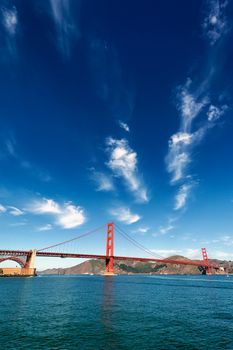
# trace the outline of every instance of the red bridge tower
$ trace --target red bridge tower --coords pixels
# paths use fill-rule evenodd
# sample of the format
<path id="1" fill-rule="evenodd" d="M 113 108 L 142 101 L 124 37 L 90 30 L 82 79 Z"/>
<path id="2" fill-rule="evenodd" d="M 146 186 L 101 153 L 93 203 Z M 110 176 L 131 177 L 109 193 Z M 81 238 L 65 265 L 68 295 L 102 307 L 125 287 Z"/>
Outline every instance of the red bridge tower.
<path id="1" fill-rule="evenodd" d="M 206 273 L 208 274 L 212 274 L 212 269 L 209 263 L 208 255 L 206 249 L 207 248 L 203 248 L 201 249 L 202 251 L 203 260 L 205 264 L 204 266 L 206 267 Z"/>
<path id="2" fill-rule="evenodd" d="M 109 276 L 114 275 L 114 223 L 109 223 L 107 226 L 107 231 L 106 250 L 106 260 L 105 275 Z"/>

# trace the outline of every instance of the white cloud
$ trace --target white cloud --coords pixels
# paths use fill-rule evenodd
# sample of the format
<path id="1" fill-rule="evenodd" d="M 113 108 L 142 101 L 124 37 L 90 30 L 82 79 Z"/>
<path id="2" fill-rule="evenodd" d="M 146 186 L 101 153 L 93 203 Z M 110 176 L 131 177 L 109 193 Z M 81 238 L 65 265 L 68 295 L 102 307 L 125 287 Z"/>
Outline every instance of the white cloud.
<path id="1" fill-rule="evenodd" d="M 233 244 L 233 236 L 227 235 L 225 235 L 219 239 L 222 243 L 223 242 L 224 245 L 228 246 L 232 246 Z"/>
<path id="2" fill-rule="evenodd" d="M 105 191 L 103 192 L 113 191 L 115 190 L 113 181 L 111 177 L 101 172 L 95 171 L 92 167 L 91 172 L 92 170 L 92 174 L 91 176 L 92 178 L 95 182 L 97 186 L 96 191 Z"/>
<path id="3" fill-rule="evenodd" d="M 137 166 L 138 161 L 137 157 L 137 153 L 131 149 L 126 139 L 117 140 L 110 137 L 106 141 L 110 158 L 107 164 L 107 166 L 111 169 L 115 176 L 123 178 L 125 183 L 130 191 L 135 195 L 136 199 L 140 202 L 148 202 L 149 200 L 147 190 L 144 186 L 139 176 Z"/>
<path id="4" fill-rule="evenodd" d="M 14 206 L 4 206 L 0 204 L 0 213 L 4 213 L 6 212 L 14 216 L 20 216 L 24 214 L 24 212 L 20 209 Z"/>
<path id="5" fill-rule="evenodd" d="M 232 252 L 227 252 L 219 250 L 215 251 L 213 251 L 211 255 L 212 256 L 217 259 L 224 260 L 233 260 L 233 256 Z"/>
<path id="6" fill-rule="evenodd" d="M 70 203 L 66 203 L 63 210 L 62 214 L 59 215 L 57 221 L 59 225 L 66 229 L 68 229 L 76 227 L 82 225 L 85 221 L 86 220 L 83 208 L 82 208 L 78 206 L 74 206 L 74 205 Z"/>
<path id="7" fill-rule="evenodd" d="M 79 31 L 75 22 L 72 15 L 71 4 L 70 0 L 49 0 L 53 19 L 54 21 L 56 31 L 58 48 L 65 57 L 69 57 L 70 55 L 71 49 L 74 39 L 77 39 L 80 35 Z"/>
<path id="8" fill-rule="evenodd" d="M 52 229 L 53 227 L 51 224 L 47 224 L 38 228 L 38 231 L 47 231 Z"/>
<path id="9" fill-rule="evenodd" d="M 49 199 L 43 198 L 42 200 L 36 201 L 30 206 L 29 211 L 36 214 L 59 214 L 63 211 L 62 210 L 59 204 L 54 201 L 53 199 Z"/>
<path id="10" fill-rule="evenodd" d="M 119 126 L 127 132 L 130 132 L 130 128 L 129 127 L 125 122 L 119 121 Z"/>
<path id="11" fill-rule="evenodd" d="M 203 25 L 204 35 L 206 36 L 210 43 L 210 45 L 214 45 L 217 41 L 219 41 L 222 36 L 227 33 L 228 29 L 228 25 L 227 20 L 225 14 L 225 9 L 228 4 L 227 0 L 223 1 L 215 0 L 208 0 L 207 3 L 208 11 L 206 17 L 204 18 Z"/>
<path id="12" fill-rule="evenodd" d="M 9 213 L 14 216 L 20 216 L 24 214 L 24 212 L 18 208 L 13 206 L 8 206 L 7 208 L 9 209 Z"/>
<path id="13" fill-rule="evenodd" d="M 173 230 L 174 226 L 172 225 L 168 225 L 163 227 L 162 228 L 161 226 L 159 230 L 160 234 L 165 234 L 172 230 Z"/>
<path id="14" fill-rule="evenodd" d="M 137 230 L 137 232 L 142 233 L 147 233 L 148 232 L 150 228 L 148 227 L 139 227 Z"/>
<path id="15" fill-rule="evenodd" d="M 17 157 L 20 163 L 20 166 L 25 169 L 29 171 L 30 171 L 31 174 L 36 177 L 43 182 L 47 182 L 51 181 L 52 177 L 50 175 L 47 171 L 43 170 L 32 164 L 26 160 L 23 160 L 19 157 Z"/>
<path id="16" fill-rule="evenodd" d="M 207 96 L 201 97 L 200 98 L 200 93 L 198 90 L 194 93 L 191 93 L 190 90 L 192 83 L 191 79 L 188 79 L 184 87 L 181 88 L 179 96 L 180 104 L 179 102 L 178 108 L 181 112 L 182 118 L 182 128 L 183 132 L 190 132 L 191 126 L 193 119 L 197 117 L 197 116 L 201 111 L 207 104 L 208 100 Z"/>
<path id="17" fill-rule="evenodd" d="M 114 47 L 113 42 L 109 42 L 105 39 L 101 39 L 95 34 L 94 36 L 89 38 L 89 52 L 88 59 L 92 82 L 93 89 L 99 98 L 103 100 L 114 118 L 118 121 L 119 116 L 127 116 L 128 119 L 132 114 L 134 107 L 134 92 L 125 84 L 124 77 L 119 59 L 119 55 L 116 48 Z"/>
<path id="18" fill-rule="evenodd" d="M 192 180 L 192 175 L 188 174 L 188 170 L 189 166 L 192 162 L 192 152 L 195 146 L 199 144 L 209 130 L 216 125 L 216 121 L 224 114 L 228 107 L 224 105 L 217 107 L 211 104 L 206 91 L 211 75 L 211 74 L 192 92 L 193 83 L 189 78 L 184 86 L 179 87 L 178 94 L 178 102 L 177 107 L 180 112 L 181 121 L 180 128 L 176 133 L 172 135 L 169 141 L 169 149 L 166 158 L 167 171 L 171 174 L 171 184 L 181 183 L 183 182 L 175 198 L 175 210 L 183 208 L 187 201 L 188 196 L 193 185 Z M 200 116 L 205 117 L 196 129 L 194 122 Z M 206 120 L 206 113 L 208 117 Z"/>
<path id="19" fill-rule="evenodd" d="M 0 213 L 3 213 L 7 211 L 7 210 L 1 203 L 0 205 Z"/>
<path id="20" fill-rule="evenodd" d="M 6 156 L 10 156 L 15 159 L 20 166 L 22 168 L 26 170 L 33 176 L 44 182 L 48 182 L 52 179 L 48 172 L 44 170 L 39 168 L 33 164 L 23 158 L 17 151 L 18 146 L 14 137 L 15 136 L 11 134 L 5 141 L 5 150 L 4 155 Z"/>
<path id="21" fill-rule="evenodd" d="M 59 204 L 52 199 L 43 198 L 42 200 L 36 201 L 30 205 L 27 209 L 29 212 L 40 215 L 47 214 L 53 215 L 55 218 L 55 223 L 65 229 L 70 229 L 82 225 L 86 220 L 84 210 L 81 206 L 76 206 L 70 202 L 65 202 L 63 205 Z"/>
<path id="22" fill-rule="evenodd" d="M 174 210 L 178 210 L 184 207 L 185 206 L 189 195 L 192 187 L 192 184 L 185 184 L 180 187 L 176 196 L 175 197 L 175 203 Z"/>
<path id="23" fill-rule="evenodd" d="M 10 223 L 10 226 L 15 227 L 23 226 L 27 225 L 27 221 L 20 221 L 22 222 Z"/>
<path id="24" fill-rule="evenodd" d="M 130 210 L 129 208 L 123 207 L 117 207 L 119 208 L 112 209 L 110 210 L 110 214 L 116 217 L 117 219 L 118 220 L 127 224 L 130 224 L 138 222 L 141 218 L 138 214 L 133 214 Z"/>
<path id="25" fill-rule="evenodd" d="M 200 249 L 187 248 L 187 249 L 183 251 L 184 256 L 190 259 L 198 259 L 198 260 L 202 259 L 202 257 Z"/>
<path id="26" fill-rule="evenodd" d="M 191 151 L 194 145 L 199 143 L 203 137 L 205 133 L 208 128 L 207 126 L 202 126 L 198 129 L 192 133 L 192 124 L 194 120 L 208 103 L 209 101 L 207 97 L 208 96 L 200 97 L 202 88 L 201 86 L 196 92 L 192 93 L 190 91 L 192 83 L 191 79 L 188 79 L 185 85 L 179 89 L 178 100 L 178 109 L 181 113 L 181 125 L 180 130 L 176 133 L 172 135 L 169 141 L 169 151 L 166 160 L 167 168 L 168 172 L 172 175 L 171 182 L 174 183 L 183 179 L 187 170 L 188 165 L 191 163 Z"/>
<path id="27" fill-rule="evenodd" d="M 140 235 L 145 235 L 150 229 L 150 227 L 145 226 L 141 226 L 143 227 L 140 227 L 136 229 L 131 231 L 133 233 L 142 234 Z"/>
<path id="28" fill-rule="evenodd" d="M 219 240 L 218 239 L 214 239 L 210 242 L 214 244 L 219 243 Z"/>
<path id="29" fill-rule="evenodd" d="M 213 122 L 219 119 L 225 112 L 228 108 L 226 105 L 224 105 L 220 107 L 215 106 L 211 104 L 209 107 L 207 114 L 208 118 L 208 121 Z"/>
<path id="30" fill-rule="evenodd" d="M 15 7 L 10 8 L 12 9 L 2 8 L 2 22 L 5 29 L 10 36 L 14 36 L 16 33 L 17 26 L 18 22 L 17 11 Z"/>
<path id="31" fill-rule="evenodd" d="M 191 144 L 193 135 L 186 132 L 179 132 L 175 134 L 171 136 L 171 137 L 170 141 L 171 145 L 181 144 L 185 144 L 187 145 Z"/>
<path id="32" fill-rule="evenodd" d="M 10 156 L 17 158 L 17 155 L 15 149 L 15 141 L 12 137 L 12 139 L 8 138 L 10 139 L 7 139 L 5 144 L 6 146 L 7 151 Z"/>
<path id="33" fill-rule="evenodd" d="M 214 239 L 210 242 L 214 244 L 218 243 L 218 244 L 220 243 L 224 245 L 225 246 L 229 247 L 233 246 L 233 235 L 228 234 L 222 235 L 217 239 Z"/>
<path id="34" fill-rule="evenodd" d="M 229 242 L 229 241 L 233 242 L 233 236 L 229 235 L 224 235 L 222 238 L 223 241 L 225 242 Z"/>
<path id="35" fill-rule="evenodd" d="M 166 225 L 162 226 L 160 226 L 157 232 L 152 234 L 153 237 L 157 237 L 161 235 L 164 235 L 168 233 L 174 229 L 176 227 L 172 224 L 179 219 L 177 218 L 179 217 L 170 217 L 168 220 Z"/>
<path id="36" fill-rule="evenodd" d="M 188 153 L 180 150 L 180 147 L 175 144 L 176 145 L 172 144 L 169 145 L 170 149 L 169 153 L 166 159 L 167 161 L 167 169 L 169 173 L 172 173 L 172 177 L 171 182 L 173 183 L 178 181 L 183 178 L 186 169 L 188 164 L 191 162 L 190 157 Z"/>
<path id="37" fill-rule="evenodd" d="M 16 7 L 12 6 L 14 7 L 3 7 L 0 9 L 1 13 L 0 13 L 2 25 L 3 26 L 4 34 L 3 43 L 4 51 L 1 52 L 1 59 L 5 61 L 5 62 L 9 62 L 10 57 L 15 58 L 17 54 L 16 40 L 18 29 L 18 16 Z"/>

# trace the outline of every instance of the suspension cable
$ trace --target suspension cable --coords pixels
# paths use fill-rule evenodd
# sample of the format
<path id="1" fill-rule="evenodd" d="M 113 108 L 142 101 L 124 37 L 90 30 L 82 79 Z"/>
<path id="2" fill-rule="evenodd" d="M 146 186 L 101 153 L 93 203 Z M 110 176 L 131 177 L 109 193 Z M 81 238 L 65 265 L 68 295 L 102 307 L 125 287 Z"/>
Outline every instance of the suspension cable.
<path id="1" fill-rule="evenodd" d="M 38 251 L 42 251 L 52 248 L 60 246 L 66 243 L 68 243 L 79 239 L 94 233 L 104 228 L 105 226 L 106 228 L 106 224 L 100 227 L 83 234 L 71 239 L 64 241 L 63 242 L 52 245 L 38 250 Z"/>
<path id="2" fill-rule="evenodd" d="M 133 244 L 133 245 L 142 250 L 148 254 L 152 255 L 153 257 L 158 258 L 165 259 L 164 257 L 159 255 L 160 254 L 155 255 L 152 251 L 141 244 L 131 237 L 121 228 L 116 224 L 115 225 L 116 229 L 117 227 L 117 232 L 121 234 L 124 238 Z"/>

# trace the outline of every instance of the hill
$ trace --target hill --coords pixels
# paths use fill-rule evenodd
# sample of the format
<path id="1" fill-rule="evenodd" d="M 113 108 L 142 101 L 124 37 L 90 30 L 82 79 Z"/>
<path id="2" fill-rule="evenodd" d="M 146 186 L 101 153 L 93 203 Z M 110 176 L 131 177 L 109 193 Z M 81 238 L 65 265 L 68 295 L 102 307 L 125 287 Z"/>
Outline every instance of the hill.
<path id="1" fill-rule="evenodd" d="M 129 261 L 119 261 L 115 260 L 115 274 L 146 274 L 144 273 L 152 274 L 200 274 L 198 267 L 186 265 L 172 264 L 157 263 Z M 49 275 L 50 274 L 65 275 L 88 274 L 103 274 L 105 269 L 105 262 L 100 260 L 89 260 L 68 268 L 58 268 L 48 269 L 37 273 Z M 168 259 L 179 260 L 190 260 L 182 256 L 172 256 Z M 215 263 L 218 263 L 223 266 L 230 263 L 214 260 Z M 230 267 L 229 272 L 233 271 L 233 263 Z"/>

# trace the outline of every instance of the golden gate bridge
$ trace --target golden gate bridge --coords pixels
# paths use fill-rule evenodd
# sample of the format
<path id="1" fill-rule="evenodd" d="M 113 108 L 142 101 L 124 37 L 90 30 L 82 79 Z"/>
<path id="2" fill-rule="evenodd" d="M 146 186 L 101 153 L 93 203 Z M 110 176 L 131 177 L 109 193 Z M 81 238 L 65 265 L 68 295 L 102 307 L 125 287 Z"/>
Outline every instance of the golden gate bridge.
<path id="1" fill-rule="evenodd" d="M 112 222 L 100 227 L 65 241 L 37 250 L 10 250 L 0 249 L 0 263 L 7 260 L 11 260 L 17 262 L 20 266 L 19 275 L 32 276 L 36 275 L 35 262 L 35 257 L 49 257 L 72 258 L 93 259 L 97 259 L 105 261 L 105 271 L 104 275 L 109 276 L 114 275 L 114 262 L 126 260 L 128 261 L 147 262 L 152 262 L 168 264 L 185 265 L 196 266 L 204 274 L 211 274 L 215 270 L 220 270 L 220 265 L 210 262 L 205 248 L 201 248 L 202 256 L 202 260 L 195 260 L 173 259 L 155 256 L 155 253 L 138 242 L 120 227 Z M 107 228 L 106 241 L 106 253 L 102 255 L 100 254 L 88 254 L 65 252 L 66 251 L 65 247 L 78 240 L 104 229 Z M 145 253 L 150 255 L 150 257 L 144 257 L 122 256 L 114 255 L 114 238 L 115 232 Z M 9 267 L 5 273 L 12 272 Z M 16 269 L 14 274 L 17 274 Z"/>

